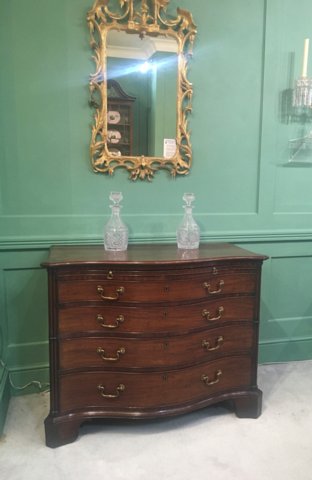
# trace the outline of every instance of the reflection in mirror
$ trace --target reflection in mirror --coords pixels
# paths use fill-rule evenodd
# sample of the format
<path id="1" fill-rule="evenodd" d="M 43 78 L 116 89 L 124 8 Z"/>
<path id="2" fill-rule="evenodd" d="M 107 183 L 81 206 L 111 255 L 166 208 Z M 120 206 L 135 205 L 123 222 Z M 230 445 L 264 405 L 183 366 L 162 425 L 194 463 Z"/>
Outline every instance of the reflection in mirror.
<path id="1" fill-rule="evenodd" d="M 155 37 L 145 36 L 140 39 L 138 34 L 134 35 L 123 31 L 110 30 L 107 37 L 107 81 L 117 81 L 125 95 L 134 98 L 132 107 L 123 106 L 122 100 L 119 106 L 120 109 L 129 109 L 128 118 L 132 120 L 126 129 L 121 119 L 120 128 L 116 122 L 115 128 L 126 136 L 121 135 L 120 144 L 123 145 L 123 138 L 129 148 L 121 147 L 122 155 L 127 155 L 159 157 L 165 157 L 170 158 L 174 156 L 176 148 L 176 137 L 177 121 L 176 116 L 178 69 L 178 60 L 177 53 L 178 45 L 176 39 L 162 36 Z M 109 91 L 107 100 L 108 110 L 108 129 L 110 129 L 109 118 L 109 113 L 112 106 L 112 98 Z"/>
<path id="2" fill-rule="evenodd" d="M 170 13 L 169 0 L 96 0 L 87 17 L 91 34 L 91 44 L 97 69 L 90 79 L 91 106 L 95 108 L 95 114 L 90 149 L 92 165 L 95 171 L 112 175 L 117 168 L 126 168 L 132 180 L 141 179 L 151 180 L 158 169 L 167 169 L 172 176 L 188 174 L 193 160 L 188 125 L 188 116 L 191 111 L 192 86 L 187 77 L 189 58 L 192 54 L 192 50 L 196 29 L 190 12 L 178 8 L 176 16 Z"/>
<path id="3" fill-rule="evenodd" d="M 137 98 L 127 95 L 118 82 L 113 79 L 107 79 L 107 146 L 110 154 L 118 156 L 131 156 L 133 153 L 133 106 Z"/>

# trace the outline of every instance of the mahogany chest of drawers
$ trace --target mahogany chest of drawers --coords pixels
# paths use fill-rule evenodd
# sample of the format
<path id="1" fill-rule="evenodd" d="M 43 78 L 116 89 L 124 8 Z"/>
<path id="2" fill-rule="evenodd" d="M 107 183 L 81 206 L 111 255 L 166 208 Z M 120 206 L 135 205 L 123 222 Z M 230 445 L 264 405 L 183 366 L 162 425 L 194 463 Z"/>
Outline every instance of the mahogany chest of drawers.
<path id="1" fill-rule="evenodd" d="M 257 418 L 261 411 L 261 392 L 257 387 L 257 361 L 260 282 L 262 260 L 267 258 L 228 244 L 207 244 L 194 251 L 178 250 L 175 245 L 131 245 L 126 252 L 106 252 L 102 246 L 68 246 L 51 248 L 49 259 L 42 265 L 48 269 L 49 289 L 49 330 L 51 397 L 50 412 L 45 421 L 47 446 L 54 447 L 74 441 L 83 422 L 98 418 L 152 418 L 189 412 L 225 400 L 230 401 L 238 416 Z"/>

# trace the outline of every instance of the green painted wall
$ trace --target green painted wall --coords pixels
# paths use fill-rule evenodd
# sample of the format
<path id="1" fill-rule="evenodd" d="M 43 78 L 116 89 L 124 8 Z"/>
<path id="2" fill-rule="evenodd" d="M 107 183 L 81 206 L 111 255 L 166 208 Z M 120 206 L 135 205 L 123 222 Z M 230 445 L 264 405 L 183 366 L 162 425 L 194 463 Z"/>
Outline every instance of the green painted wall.
<path id="1" fill-rule="evenodd" d="M 178 6 L 192 10 L 199 29 L 190 74 L 194 87 L 193 113 L 191 121 L 193 152 L 193 166 L 190 175 L 172 180 L 161 171 L 152 182 L 130 182 L 125 171 L 118 171 L 112 179 L 95 174 L 91 170 L 88 153 L 92 115 L 89 105 L 88 76 L 94 71 L 85 16 L 92 2 L 87 0 L 1 0 L 0 5 L 0 258 L 0 408 L 0 429 L 3 422 L 9 395 L 8 375 L 16 386 L 22 386 L 32 380 L 47 381 L 47 292 L 45 272 L 40 269 L 40 262 L 46 258 L 51 243 L 100 242 L 108 213 L 108 195 L 111 190 L 121 190 L 124 195 L 123 217 L 130 227 L 130 242 L 174 242 L 176 229 L 182 216 L 182 196 L 184 191 L 194 191 L 196 195 L 195 214 L 201 228 L 203 241 L 228 240 L 272 257 L 264 264 L 261 310 L 260 358 L 261 362 L 312 358 L 312 303 L 311 290 L 312 258 L 312 170 L 309 163 L 289 164 L 288 141 L 310 128 L 310 120 L 305 124 L 293 113 L 285 112 L 285 97 L 301 70 L 304 37 L 312 37 L 312 4 L 310 0 L 185 0 L 171 2 L 173 10 Z M 11 387 L 11 395 L 21 391 Z"/>

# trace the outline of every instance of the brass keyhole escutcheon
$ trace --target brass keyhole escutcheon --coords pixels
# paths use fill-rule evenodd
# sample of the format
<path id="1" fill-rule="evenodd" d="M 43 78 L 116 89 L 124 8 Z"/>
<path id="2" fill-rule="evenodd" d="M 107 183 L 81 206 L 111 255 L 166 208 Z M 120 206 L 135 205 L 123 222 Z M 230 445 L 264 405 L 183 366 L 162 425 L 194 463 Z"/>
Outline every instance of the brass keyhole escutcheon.
<path id="1" fill-rule="evenodd" d="M 114 276 L 112 271 L 109 271 L 107 275 L 107 279 L 109 280 L 114 278 Z"/>

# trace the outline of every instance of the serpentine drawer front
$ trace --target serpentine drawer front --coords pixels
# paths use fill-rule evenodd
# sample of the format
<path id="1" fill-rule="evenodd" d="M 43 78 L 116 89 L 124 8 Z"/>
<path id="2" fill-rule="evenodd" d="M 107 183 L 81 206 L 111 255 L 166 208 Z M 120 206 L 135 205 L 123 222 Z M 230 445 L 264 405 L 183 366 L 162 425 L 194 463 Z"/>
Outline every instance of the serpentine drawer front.
<path id="1" fill-rule="evenodd" d="M 127 252 L 105 252 L 103 246 L 65 247 L 52 247 L 48 260 L 42 265 L 48 269 L 49 287 L 49 326 L 51 390 L 49 415 L 45 421 L 47 446 L 54 447 L 74 441 L 79 432 L 79 426 L 85 421 L 98 418 L 147 418 L 184 413 L 225 400 L 233 406 L 238 416 L 256 418 L 261 412 L 261 392 L 257 387 L 257 356 L 261 265 L 265 257 L 228 244 L 205 244 L 197 250 L 181 251 L 174 245 L 131 245 Z"/>

